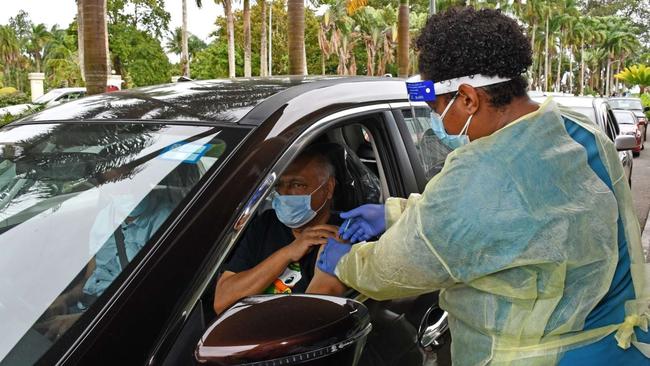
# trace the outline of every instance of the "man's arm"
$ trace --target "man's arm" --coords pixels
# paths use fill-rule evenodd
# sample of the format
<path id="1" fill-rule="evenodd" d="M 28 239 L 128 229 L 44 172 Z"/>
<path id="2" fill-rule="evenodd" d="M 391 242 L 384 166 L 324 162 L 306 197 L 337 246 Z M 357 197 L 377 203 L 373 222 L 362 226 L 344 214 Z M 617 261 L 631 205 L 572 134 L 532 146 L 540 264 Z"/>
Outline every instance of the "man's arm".
<path id="1" fill-rule="evenodd" d="M 219 314 L 238 300 L 244 297 L 260 293 L 281 274 L 292 261 L 286 251 L 286 247 L 277 251 L 256 266 L 248 270 L 237 273 L 229 271 L 225 271 L 218 280 L 213 304 L 215 312 Z"/>
<path id="2" fill-rule="evenodd" d="M 238 273 L 228 271 L 224 272 L 217 282 L 213 306 L 216 313 L 220 313 L 241 298 L 260 293 L 282 273 L 290 263 L 298 261 L 315 246 L 325 244 L 328 237 L 336 236 L 337 228 L 330 225 L 318 225 L 308 228 L 296 235 L 296 239 L 288 245 L 277 251 L 254 267 Z"/>
<path id="3" fill-rule="evenodd" d="M 322 271 L 316 266 L 314 266 L 314 275 L 305 293 L 323 294 L 330 295 L 339 296 L 343 295 L 348 288 L 336 277 Z M 324 248 L 324 245 L 322 245 L 319 250 L 319 258 Z"/>

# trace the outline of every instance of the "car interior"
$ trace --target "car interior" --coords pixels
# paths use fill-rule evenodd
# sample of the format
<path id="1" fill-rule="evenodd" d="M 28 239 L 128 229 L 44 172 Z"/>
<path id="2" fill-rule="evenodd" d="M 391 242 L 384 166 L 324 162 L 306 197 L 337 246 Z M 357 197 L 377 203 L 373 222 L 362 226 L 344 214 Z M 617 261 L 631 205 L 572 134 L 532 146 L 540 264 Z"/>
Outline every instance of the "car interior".
<path id="1" fill-rule="evenodd" d="M 314 139 L 311 144 L 327 144 L 329 157 L 335 167 L 337 183 L 334 194 L 333 211 L 345 211 L 357 207 L 362 204 L 383 202 L 390 194 L 388 176 L 379 151 L 386 151 L 385 141 L 374 136 L 380 135 L 381 115 L 371 115 L 355 118 L 333 127 Z M 417 338 L 418 328 L 427 314 L 433 323 L 440 318 L 442 311 L 437 308 L 437 293 L 429 294 L 411 298 L 389 301 L 377 301 L 366 298 L 353 290 L 349 290 L 344 296 L 362 301 L 370 310 L 373 329 L 369 337 L 359 365 L 372 365 L 423 364 L 425 360 L 437 356 L 432 352 L 441 350 L 425 349 L 418 346 Z M 197 341 L 216 316 L 212 307 L 215 292 L 214 285 L 218 277 L 215 277 L 192 312 L 189 319 L 164 362 L 164 365 L 189 364 L 194 363 L 193 350 Z M 265 201 L 257 210 L 254 215 L 258 215 L 271 208 L 269 197 Z M 447 348 L 443 353 L 449 354 L 449 338 L 444 343 Z M 432 307 L 437 316 L 431 316 Z"/>

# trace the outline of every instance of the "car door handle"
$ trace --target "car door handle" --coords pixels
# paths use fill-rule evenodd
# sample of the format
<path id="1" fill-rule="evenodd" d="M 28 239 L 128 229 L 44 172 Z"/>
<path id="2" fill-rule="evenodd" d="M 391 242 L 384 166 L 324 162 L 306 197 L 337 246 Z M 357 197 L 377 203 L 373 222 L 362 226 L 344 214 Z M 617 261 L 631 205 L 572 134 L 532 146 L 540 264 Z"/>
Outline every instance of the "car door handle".
<path id="1" fill-rule="evenodd" d="M 440 339 L 448 330 L 448 313 L 439 308 L 437 305 L 432 305 L 427 311 L 421 320 L 418 332 L 418 343 L 421 348 L 425 349 L 431 347 L 437 347 L 443 345 Z"/>

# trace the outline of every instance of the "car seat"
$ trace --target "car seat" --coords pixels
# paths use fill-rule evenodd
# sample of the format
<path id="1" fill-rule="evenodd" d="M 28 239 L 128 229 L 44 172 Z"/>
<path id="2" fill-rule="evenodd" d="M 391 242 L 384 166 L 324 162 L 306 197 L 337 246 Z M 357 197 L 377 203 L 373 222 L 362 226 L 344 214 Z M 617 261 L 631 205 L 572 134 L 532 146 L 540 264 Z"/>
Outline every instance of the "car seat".
<path id="1" fill-rule="evenodd" d="M 333 199 L 333 209 L 339 211 L 347 211 L 365 203 L 379 203 L 381 198 L 381 191 L 380 182 L 377 176 L 365 165 L 361 161 L 354 151 L 348 147 L 337 143 L 329 142 L 316 144 L 312 146 L 329 158 L 335 169 L 336 181 L 336 186 Z"/>

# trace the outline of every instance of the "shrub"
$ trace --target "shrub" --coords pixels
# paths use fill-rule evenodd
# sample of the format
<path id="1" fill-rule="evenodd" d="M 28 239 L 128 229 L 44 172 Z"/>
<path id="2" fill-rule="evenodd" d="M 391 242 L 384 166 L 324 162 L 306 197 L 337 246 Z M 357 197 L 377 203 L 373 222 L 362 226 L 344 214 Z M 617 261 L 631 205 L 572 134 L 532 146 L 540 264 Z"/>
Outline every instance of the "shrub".
<path id="1" fill-rule="evenodd" d="M 29 103 L 31 102 L 30 98 L 24 93 L 20 92 L 16 92 L 9 94 L 3 94 L 1 91 L 8 88 L 0 89 L 0 108 L 18 104 Z"/>

